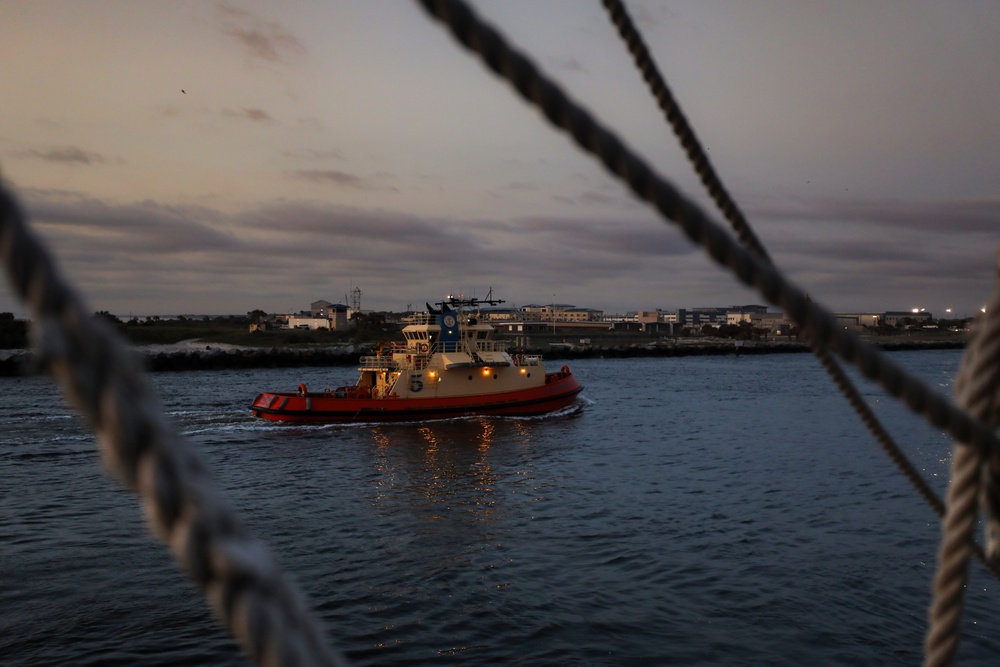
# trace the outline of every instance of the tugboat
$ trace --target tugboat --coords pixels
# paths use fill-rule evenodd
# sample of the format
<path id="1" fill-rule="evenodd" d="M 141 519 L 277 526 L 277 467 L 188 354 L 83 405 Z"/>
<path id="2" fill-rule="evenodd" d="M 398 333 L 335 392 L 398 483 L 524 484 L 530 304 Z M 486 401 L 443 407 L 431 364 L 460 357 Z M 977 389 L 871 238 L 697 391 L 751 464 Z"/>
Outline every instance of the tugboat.
<path id="1" fill-rule="evenodd" d="M 412 315 L 403 330 L 404 341 L 385 344 L 372 356 L 363 356 L 360 361 L 360 377 L 355 385 L 311 391 L 302 383 L 295 392 L 268 392 L 259 394 L 250 407 L 253 416 L 273 421 L 327 423 L 406 421 L 474 416 L 530 416 L 546 414 L 571 405 L 583 388 L 565 364 L 559 371 L 546 372 L 541 356 L 530 354 L 509 354 L 505 342 L 493 338 L 494 328 L 481 319 L 481 305 L 503 303 L 495 299 L 467 299 L 450 296 L 435 308 L 426 303 L 428 312 Z"/>

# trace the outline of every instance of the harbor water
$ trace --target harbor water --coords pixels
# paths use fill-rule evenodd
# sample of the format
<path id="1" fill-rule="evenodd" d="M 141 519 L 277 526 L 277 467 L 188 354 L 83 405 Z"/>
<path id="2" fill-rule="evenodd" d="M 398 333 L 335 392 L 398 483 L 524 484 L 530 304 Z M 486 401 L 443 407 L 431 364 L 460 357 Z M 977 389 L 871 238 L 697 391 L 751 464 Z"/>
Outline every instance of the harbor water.
<path id="1" fill-rule="evenodd" d="M 353 367 L 161 373 L 150 376 L 170 417 L 200 451 L 227 497 L 301 587 L 335 645 L 352 665 L 919 665 L 940 532 L 937 518 L 890 463 L 810 354 L 577 360 L 570 365 L 586 388 L 576 407 L 541 419 L 467 419 L 386 425 L 293 426 L 254 420 L 246 409 L 259 390 L 293 390 L 300 381 L 316 389 L 354 382 Z M 149 536 L 137 498 L 103 471 L 95 441 L 48 378 L 0 378 L 0 655 L 1 665 L 248 665 L 164 547 Z M 950 439 L 862 380 L 864 397 L 940 495 L 947 486 Z M 959 665 L 994 665 L 1000 658 L 1000 586 L 974 561 L 966 597 Z M 891 358 L 949 396 L 962 351 L 892 352 Z"/>

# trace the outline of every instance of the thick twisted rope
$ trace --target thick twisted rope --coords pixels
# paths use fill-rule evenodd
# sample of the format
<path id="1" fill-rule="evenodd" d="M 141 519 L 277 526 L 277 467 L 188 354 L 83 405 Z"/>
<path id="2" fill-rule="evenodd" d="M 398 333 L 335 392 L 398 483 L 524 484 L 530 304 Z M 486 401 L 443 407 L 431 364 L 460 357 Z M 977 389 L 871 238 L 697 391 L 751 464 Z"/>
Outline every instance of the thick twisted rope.
<path id="1" fill-rule="evenodd" d="M 949 432 L 955 440 L 987 449 L 998 443 L 993 431 L 932 390 L 921 380 L 895 365 L 878 349 L 865 343 L 854 333 L 838 326 L 832 313 L 812 300 L 768 262 L 734 241 L 724 229 L 701 211 L 697 204 L 681 195 L 674 186 L 657 174 L 619 139 L 595 120 L 551 81 L 526 57 L 512 48 L 496 30 L 480 21 L 469 7 L 459 0 L 417 0 L 432 16 L 447 26 L 457 40 L 480 57 L 487 67 L 510 82 L 523 99 L 536 106 L 553 125 L 569 134 L 579 147 L 599 159 L 608 170 L 627 184 L 634 194 L 651 205 L 667 220 L 676 223 L 690 240 L 703 248 L 712 259 L 735 275 L 743 283 L 755 289 L 770 303 L 782 309 L 802 330 L 809 331 L 816 344 L 827 347 L 857 367 L 863 375 L 875 381 L 935 427 Z"/>
<path id="2" fill-rule="evenodd" d="M 30 231 L 13 196 L 0 184 L 0 254 L 13 287 L 31 313 L 33 342 L 39 356 L 60 383 L 68 399 L 86 419 L 99 438 L 103 462 L 124 485 L 142 495 L 150 528 L 157 537 L 168 543 L 178 561 L 206 595 L 214 611 L 250 657 L 262 666 L 343 665 L 342 659 L 327 645 L 320 624 L 311 614 L 299 590 L 285 578 L 272 554 L 263 543 L 251 536 L 209 477 L 209 472 L 192 446 L 165 420 L 159 402 L 128 349 L 113 332 L 90 314 L 80 297 L 67 285 L 41 241 Z"/>
<path id="3" fill-rule="evenodd" d="M 968 577 L 969 546 L 976 522 L 978 506 L 982 505 L 984 512 L 987 563 L 996 567 L 1000 558 L 1000 489 L 1000 449 L 985 451 L 957 442 L 953 448 L 951 481 L 949 485 L 946 514 L 942 526 L 942 540 L 938 556 L 938 566 L 934 583 L 934 594 L 929 614 L 929 626 L 925 642 L 925 666 L 940 667 L 952 664 L 957 651 L 963 599 Z M 1000 425 L 1000 274 L 997 287 L 983 317 L 977 322 L 963 358 L 963 363 L 956 380 L 955 394 L 958 405 L 994 428 Z"/>
<path id="4" fill-rule="evenodd" d="M 739 207 L 728 192 L 677 101 L 655 63 L 640 33 L 636 28 L 621 0 L 603 0 L 603 4 L 612 21 L 633 57 L 633 61 L 642 75 L 667 122 L 673 130 L 704 187 L 729 222 L 743 245 L 764 258 L 768 258 L 768 254 Z"/>
<path id="5" fill-rule="evenodd" d="M 926 665 L 949 665 L 954 659 L 960 635 L 963 594 L 968 575 L 968 555 L 974 554 L 996 578 L 1000 578 L 1000 547 L 1000 452 L 993 451 L 986 466 L 979 451 L 970 447 L 959 447 L 953 454 L 948 514 L 941 501 L 903 453 L 838 364 L 824 348 L 810 341 L 810 347 L 856 413 L 894 463 L 936 513 L 942 518 L 943 537 L 935 580 L 935 598 L 930 610 L 930 621 L 925 648 Z M 603 4 L 667 120 L 677 136 L 701 181 L 744 245 L 767 259 L 763 246 L 752 232 L 748 221 L 722 184 L 676 100 L 671 93 L 623 4 L 618 0 L 603 0 Z M 1000 317 L 994 317 L 991 322 L 983 323 L 975 345 L 971 346 L 963 359 L 963 372 L 957 384 L 961 407 L 969 408 L 970 397 L 976 396 L 988 406 L 980 417 L 992 424 L 997 414 L 997 406 L 989 406 L 990 396 L 995 403 L 1000 395 Z M 976 516 L 976 489 L 980 489 L 980 502 L 987 508 L 986 535 L 989 559 L 973 538 L 972 531 Z M 978 392 L 969 388 L 977 380 Z M 998 305 L 991 304 L 991 313 Z"/>
<path id="6" fill-rule="evenodd" d="M 903 453 L 832 356 L 822 347 L 810 341 L 811 349 L 859 417 L 898 468 L 936 513 L 945 520 L 942 524 L 944 535 L 941 551 L 925 654 L 928 664 L 949 664 L 957 649 L 962 609 L 962 596 L 967 578 L 969 553 L 974 554 L 996 578 L 1000 578 L 1000 565 L 997 552 L 1000 533 L 1000 452 L 993 452 L 985 467 L 980 452 L 966 446 L 954 453 L 949 512 L 945 518 L 945 506 Z M 752 232 L 750 224 L 726 190 L 676 100 L 671 93 L 623 4 L 618 0 L 603 0 L 603 4 L 665 117 L 684 148 L 688 158 L 706 189 L 745 246 L 768 259 L 763 246 Z M 981 390 L 970 393 L 986 400 L 1000 396 L 996 375 L 1000 367 L 1000 320 L 993 318 L 993 326 L 983 324 L 976 344 L 965 355 L 960 385 L 961 406 L 967 409 L 973 372 Z M 982 470 L 981 502 L 987 508 L 986 533 L 989 559 L 972 537 L 980 470 Z M 979 416 L 988 422 L 995 417 L 998 411 L 994 408 Z"/>
<path id="7" fill-rule="evenodd" d="M 728 192 L 677 101 L 674 97 L 623 3 L 619 0 L 603 0 L 603 4 L 655 99 L 668 124 L 673 130 L 706 190 L 737 234 L 743 245 L 770 261 L 764 245 L 753 232 L 751 224 Z M 811 343 L 810 348 L 858 416 L 890 458 L 923 498 L 941 518 L 944 514 L 944 504 L 919 473 L 875 415 L 841 367 L 825 348 Z M 1000 569 L 993 572 L 1000 579 Z M 977 553 L 982 554 L 977 544 Z"/>

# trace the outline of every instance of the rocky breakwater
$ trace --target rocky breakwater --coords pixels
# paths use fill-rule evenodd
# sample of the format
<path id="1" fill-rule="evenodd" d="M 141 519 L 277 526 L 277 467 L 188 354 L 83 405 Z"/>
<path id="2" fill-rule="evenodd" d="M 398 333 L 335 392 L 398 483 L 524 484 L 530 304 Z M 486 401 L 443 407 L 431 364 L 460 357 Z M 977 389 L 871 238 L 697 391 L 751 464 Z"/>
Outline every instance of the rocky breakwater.
<path id="1" fill-rule="evenodd" d="M 307 366 L 357 366 L 362 355 L 372 354 L 366 347 L 353 346 L 314 348 L 252 348 L 224 345 L 181 343 L 167 346 L 140 346 L 132 348 L 144 369 L 151 372 L 169 372 L 203 370 L 300 367 Z M 42 370 L 32 350 L 2 350 L 0 354 L 0 376 L 15 377 L 41 374 Z"/>
<path id="2" fill-rule="evenodd" d="M 670 357 L 709 355 L 760 355 L 810 352 L 806 343 L 795 341 L 742 341 L 738 343 L 731 340 L 713 339 L 667 339 L 657 342 L 610 345 L 560 346 L 524 350 L 529 354 L 540 354 L 547 360 L 565 360 L 595 358 Z M 961 349 L 965 346 L 965 340 L 929 340 L 892 338 L 894 339 L 870 339 L 869 342 L 887 352 L 910 350 Z"/>
<path id="3" fill-rule="evenodd" d="M 144 367 L 151 372 L 256 368 L 274 368 L 316 366 L 357 366 L 361 356 L 371 352 L 354 346 L 315 348 L 251 348 L 207 345 L 202 349 L 160 350 L 137 349 L 142 358 Z"/>
<path id="4" fill-rule="evenodd" d="M 187 341 L 183 343 L 167 346 L 141 346 L 133 348 L 145 369 L 152 372 L 171 372 L 196 370 L 346 366 L 357 366 L 362 355 L 375 354 L 369 345 L 315 348 L 252 348 Z M 729 340 L 671 339 L 659 342 L 553 347 L 544 346 L 518 350 L 525 354 L 538 354 L 550 361 L 595 358 L 667 357 L 702 355 L 753 355 L 808 352 L 808 347 L 802 343 L 791 341 L 748 341 L 740 346 Z M 23 376 L 39 374 L 41 370 L 31 350 L 0 350 L 0 376 Z M 965 340 L 917 340 L 890 338 L 868 341 L 887 351 L 945 349 L 964 348 Z"/>

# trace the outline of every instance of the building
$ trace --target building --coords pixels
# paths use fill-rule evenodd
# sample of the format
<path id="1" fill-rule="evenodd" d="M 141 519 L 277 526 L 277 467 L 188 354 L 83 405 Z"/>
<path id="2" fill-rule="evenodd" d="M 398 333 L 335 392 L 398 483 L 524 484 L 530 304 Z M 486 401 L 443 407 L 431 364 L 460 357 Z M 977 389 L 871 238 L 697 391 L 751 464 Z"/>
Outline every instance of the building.
<path id="1" fill-rule="evenodd" d="M 604 318 L 603 311 L 587 308 L 579 308 L 570 304 L 554 304 L 542 305 L 533 304 L 521 307 L 524 320 L 536 320 L 550 322 L 601 322 Z"/>
<path id="2" fill-rule="evenodd" d="M 910 320 L 914 324 L 925 324 L 934 318 L 931 313 L 922 310 L 917 312 L 909 311 L 888 311 L 883 314 L 883 323 L 889 326 L 896 327 L 907 323 L 906 320 Z"/>
<path id="3" fill-rule="evenodd" d="M 310 310 L 311 316 L 315 318 L 329 318 L 330 309 L 335 307 L 336 305 L 324 300 L 320 300 L 312 302 Z M 346 305 L 342 307 L 346 309 Z"/>
<path id="4" fill-rule="evenodd" d="M 481 308 L 480 314 L 483 319 L 492 323 L 501 321 L 506 322 L 521 322 L 525 321 L 524 313 L 519 310 L 521 309 L 502 307 Z"/>
<path id="5" fill-rule="evenodd" d="M 857 331 L 861 331 L 867 328 L 877 328 L 880 324 L 882 320 L 882 316 L 877 314 L 861 313 L 836 313 L 834 316 L 838 324 L 844 328 Z"/>
<path id="6" fill-rule="evenodd" d="M 774 333 L 785 333 L 792 328 L 792 323 L 784 313 L 774 313 L 764 312 L 751 313 L 750 322 L 753 328 L 767 330 Z"/>
<path id="7" fill-rule="evenodd" d="M 726 309 L 726 324 L 738 324 L 744 322 L 752 322 L 754 315 L 767 314 L 767 306 L 755 305 L 746 305 L 744 306 L 732 306 Z"/>
<path id="8" fill-rule="evenodd" d="M 701 326 L 707 324 L 716 326 L 727 323 L 727 310 L 720 308 L 693 308 L 688 313 L 690 316 L 690 323 L 686 319 L 681 323 L 695 326 Z"/>
<path id="9" fill-rule="evenodd" d="M 637 311 L 635 318 L 638 323 L 646 324 L 664 322 L 664 314 L 662 310 L 658 309 L 654 311 Z"/>
<path id="10" fill-rule="evenodd" d="M 341 304 L 334 304 L 324 300 L 312 301 L 310 311 L 304 311 L 297 315 L 288 315 L 288 329 L 327 329 L 333 331 L 343 331 L 354 326 L 349 319 L 348 306 Z"/>

